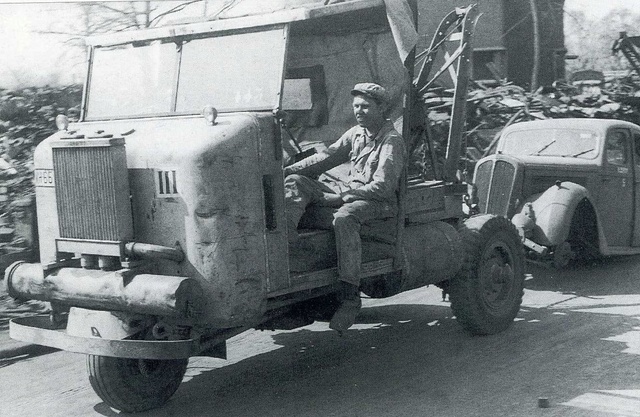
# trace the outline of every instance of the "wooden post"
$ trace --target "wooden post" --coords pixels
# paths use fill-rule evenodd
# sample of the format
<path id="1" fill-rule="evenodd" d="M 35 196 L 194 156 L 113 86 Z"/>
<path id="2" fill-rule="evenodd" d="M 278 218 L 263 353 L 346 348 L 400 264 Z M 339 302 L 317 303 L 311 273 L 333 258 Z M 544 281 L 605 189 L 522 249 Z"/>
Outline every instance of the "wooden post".
<path id="1" fill-rule="evenodd" d="M 532 71 L 531 82 L 531 90 L 532 92 L 537 90 L 539 86 L 540 52 L 540 43 L 539 20 L 538 11 L 536 3 L 536 0 L 529 0 L 531 10 L 533 29 L 533 51 L 534 59 Z"/>

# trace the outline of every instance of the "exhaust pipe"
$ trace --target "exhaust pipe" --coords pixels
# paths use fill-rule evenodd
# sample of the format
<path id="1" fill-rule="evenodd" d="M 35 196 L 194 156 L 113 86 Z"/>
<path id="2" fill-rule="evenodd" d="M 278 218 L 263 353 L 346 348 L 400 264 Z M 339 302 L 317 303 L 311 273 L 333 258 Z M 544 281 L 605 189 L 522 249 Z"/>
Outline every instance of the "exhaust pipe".
<path id="1" fill-rule="evenodd" d="M 175 276 L 148 274 L 132 274 L 131 272 L 94 270 L 68 267 L 57 269 L 45 276 L 42 264 L 19 261 L 9 266 L 5 272 L 6 287 L 10 296 L 19 299 L 32 299 L 44 301 L 56 301 L 67 305 L 87 308 L 174 317 L 178 318 L 195 319 L 203 310 L 205 302 L 200 284 L 193 278 Z"/>
<path id="2" fill-rule="evenodd" d="M 185 257 L 184 252 L 178 248 L 173 248 L 157 245 L 133 242 L 125 243 L 125 254 L 131 255 L 145 259 L 167 259 L 179 263 L 183 261 Z"/>

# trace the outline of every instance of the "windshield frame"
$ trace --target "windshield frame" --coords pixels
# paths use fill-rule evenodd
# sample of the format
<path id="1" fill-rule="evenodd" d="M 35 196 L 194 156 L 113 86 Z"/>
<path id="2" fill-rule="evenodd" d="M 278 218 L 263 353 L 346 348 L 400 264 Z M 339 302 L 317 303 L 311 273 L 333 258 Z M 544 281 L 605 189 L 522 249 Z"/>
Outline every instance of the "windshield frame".
<path id="1" fill-rule="evenodd" d="M 281 23 L 257 27 L 227 30 L 166 38 L 166 37 L 144 41 L 150 43 L 155 41 L 170 42 L 176 44 L 176 65 L 174 69 L 172 94 L 171 101 L 172 111 L 164 112 L 107 116 L 100 115 L 90 116 L 89 108 L 96 50 L 101 47 L 97 45 L 91 45 L 88 52 L 87 74 L 84 85 L 81 109 L 80 121 L 99 121 L 173 117 L 184 116 L 199 116 L 203 109 L 196 109 L 185 111 L 176 111 L 179 92 L 179 85 L 182 55 L 182 45 L 191 41 L 202 39 L 208 39 L 220 37 L 274 31 L 282 31 L 282 55 L 273 60 L 278 61 L 280 67 L 273 70 L 274 74 L 278 74 L 275 96 L 271 105 L 228 107 L 218 107 L 215 103 L 211 103 L 219 113 L 224 113 L 258 111 L 272 111 L 281 107 L 282 96 L 289 39 L 290 23 Z M 120 45 L 132 44 L 134 42 L 128 42 Z M 104 45 L 110 47 L 117 45 Z"/>
<path id="2" fill-rule="evenodd" d="M 528 129 L 515 129 L 504 133 L 501 137 L 497 151 L 499 154 L 512 155 L 518 157 L 577 159 L 587 161 L 592 161 L 597 159 L 601 154 L 601 146 L 604 140 L 601 131 L 583 127 L 544 127 L 546 128 Z M 545 153 L 550 146 L 555 144 L 561 136 L 561 131 L 569 131 L 573 134 L 583 134 L 587 133 L 591 135 L 593 141 L 592 146 L 587 146 L 583 149 L 568 153 Z M 536 133 L 544 139 L 536 151 L 532 152 L 528 150 L 517 153 L 513 153 L 513 146 L 527 138 L 522 136 L 515 138 L 510 136 L 518 136 L 523 133 L 529 135 Z M 591 156 L 585 157 L 590 152 L 594 152 Z M 511 150 L 505 152 L 506 147 Z M 552 135 L 547 134 L 552 131 Z M 543 135 L 544 132 L 548 133 Z"/>

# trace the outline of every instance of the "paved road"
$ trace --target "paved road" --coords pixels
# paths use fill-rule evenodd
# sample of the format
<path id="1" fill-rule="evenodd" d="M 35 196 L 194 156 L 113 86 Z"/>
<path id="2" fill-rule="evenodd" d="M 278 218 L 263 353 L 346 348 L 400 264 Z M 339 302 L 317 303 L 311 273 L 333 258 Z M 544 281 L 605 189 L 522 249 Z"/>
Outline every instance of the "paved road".
<path id="1" fill-rule="evenodd" d="M 507 417 L 554 416 L 585 417 L 640 416 L 640 257 L 613 259 L 605 263 L 562 272 L 529 266 L 524 306 L 510 330 L 491 337 L 471 337 L 462 330 L 436 288 L 415 290 L 386 300 L 367 300 L 355 328 L 341 339 L 322 322 L 292 331 L 268 332 L 248 332 L 229 341 L 229 360 L 193 358 L 182 386 L 165 407 L 139 416 L 323 416 L 368 416 Z M 92 391 L 86 378 L 84 356 L 58 351 L 47 355 L 0 362 L 0 417 L 45 416 L 116 416 Z M 538 397 L 549 397 L 551 408 L 537 408 Z"/>

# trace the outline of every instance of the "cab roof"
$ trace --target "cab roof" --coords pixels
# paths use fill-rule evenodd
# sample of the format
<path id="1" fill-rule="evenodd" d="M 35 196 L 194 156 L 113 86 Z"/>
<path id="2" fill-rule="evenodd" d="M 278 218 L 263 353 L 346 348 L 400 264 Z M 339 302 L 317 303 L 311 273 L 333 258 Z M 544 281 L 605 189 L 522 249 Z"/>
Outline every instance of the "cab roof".
<path id="1" fill-rule="evenodd" d="M 212 32 L 218 32 L 289 23 L 313 20 L 335 16 L 339 17 L 348 13 L 384 8 L 384 0 L 348 0 L 337 4 L 325 5 L 321 3 L 304 4 L 298 7 L 280 10 L 268 13 L 239 17 L 173 25 L 134 31 L 127 31 L 90 37 L 86 38 L 86 44 L 93 46 L 105 46 L 123 44 L 133 42 L 175 37 L 195 35 Z M 368 20 L 364 18 L 356 20 L 361 22 Z"/>

